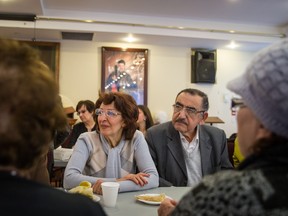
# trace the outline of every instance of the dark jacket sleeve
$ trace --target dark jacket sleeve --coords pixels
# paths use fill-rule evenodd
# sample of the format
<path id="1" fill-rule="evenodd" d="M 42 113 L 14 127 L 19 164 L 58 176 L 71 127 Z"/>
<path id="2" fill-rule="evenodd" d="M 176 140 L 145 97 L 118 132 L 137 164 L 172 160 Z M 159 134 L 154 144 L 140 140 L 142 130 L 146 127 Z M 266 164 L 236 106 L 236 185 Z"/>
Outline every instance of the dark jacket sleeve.
<path id="1" fill-rule="evenodd" d="M 151 155 L 156 167 L 158 172 L 159 172 L 159 171 L 158 166 L 160 166 L 160 164 L 158 164 L 157 154 L 158 154 L 156 149 L 151 129 L 150 131 L 148 130 L 146 134 L 146 140 L 148 144 L 150 152 Z M 167 187 L 172 186 L 174 185 L 170 182 L 161 177 L 159 173 L 159 187 Z"/>
<path id="2" fill-rule="evenodd" d="M 160 125 L 152 126 L 154 127 L 149 128 L 146 134 L 146 140 L 148 144 L 151 155 L 156 167 L 159 174 L 159 187 L 178 186 L 185 186 L 186 178 L 182 171 L 178 166 L 179 158 L 175 159 L 175 155 L 171 154 L 171 150 L 168 148 L 169 143 L 173 142 L 171 134 L 171 127 L 173 127 L 171 122 L 167 122 Z M 183 162 L 183 163 L 185 167 L 185 163 Z"/>

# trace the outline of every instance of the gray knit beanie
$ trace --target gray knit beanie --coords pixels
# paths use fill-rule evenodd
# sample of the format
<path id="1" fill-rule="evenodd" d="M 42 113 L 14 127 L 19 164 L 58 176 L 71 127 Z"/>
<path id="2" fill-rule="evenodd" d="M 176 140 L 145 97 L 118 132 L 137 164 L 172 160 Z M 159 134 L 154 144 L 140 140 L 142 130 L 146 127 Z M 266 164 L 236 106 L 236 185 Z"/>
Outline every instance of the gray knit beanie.
<path id="1" fill-rule="evenodd" d="M 227 88 L 232 91 L 241 96 L 245 105 L 249 107 L 266 128 L 278 135 L 288 138 L 288 39 L 284 39 L 272 45 L 258 53 L 253 59 L 242 76 L 229 82 Z"/>

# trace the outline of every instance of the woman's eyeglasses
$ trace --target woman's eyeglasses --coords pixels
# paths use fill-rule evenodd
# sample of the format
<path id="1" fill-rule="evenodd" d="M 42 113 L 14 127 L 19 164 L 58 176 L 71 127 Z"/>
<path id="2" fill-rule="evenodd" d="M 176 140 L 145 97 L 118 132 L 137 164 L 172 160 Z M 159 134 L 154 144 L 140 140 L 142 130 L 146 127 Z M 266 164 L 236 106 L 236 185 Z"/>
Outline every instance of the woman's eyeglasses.
<path id="1" fill-rule="evenodd" d="M 103 111 L 105 110 L 98 108 L 97 110 L 96 108 L 95 114 L 98 116 L 106 115 L 106 117 L 110 118 L 114 118 L 118 115 L 120 115 L 122 114 L 112 110 Z"/>

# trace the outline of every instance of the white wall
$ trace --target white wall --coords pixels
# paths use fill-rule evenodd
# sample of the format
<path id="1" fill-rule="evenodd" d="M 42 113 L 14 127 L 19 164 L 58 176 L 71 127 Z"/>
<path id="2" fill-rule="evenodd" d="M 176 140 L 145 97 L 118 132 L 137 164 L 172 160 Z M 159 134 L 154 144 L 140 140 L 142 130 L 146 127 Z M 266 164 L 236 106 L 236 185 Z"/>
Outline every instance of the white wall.
<path id="1" fill-rule="evenodd" d="M 244 72 L 245 68 L 254 54 L 249 52 L 241 52 L 226 50 L 217 50 L 217 63 L 216 84 L 194 84 L 190 83 L 191 66 L 191 56 L 190 47 L 161 46 L 120 44 L 74 41 L 62 41 L 60 51 L 60 73 L 59 77 L 60 93 L 71 99 L 76 106 L 78 100 L 87 99 L 96 101 L 101 85 L 101 46 L 120 47 L 124 45 L 128 48 L 148 48 L 148 105 L 153 114 L 158 111 L 163 111 L 167 112 L 170 120 L 172 112 L 172 105 L 174 102 L 176 94 L 181 90 L 188 87 L 197 88 L 208 94 L 210 103 L 209 116 L 217 116 L 224 120 L 226 124 L 215 124 L 215 126 L 224 129 L 228 137 L 237 130 L 236 126 L 235 117 L 230 114 L 230 101 L 225 102 L 224 97 L 228 98 L 232 98 L 232 93 L 225 88 L 228 81 Z"/>

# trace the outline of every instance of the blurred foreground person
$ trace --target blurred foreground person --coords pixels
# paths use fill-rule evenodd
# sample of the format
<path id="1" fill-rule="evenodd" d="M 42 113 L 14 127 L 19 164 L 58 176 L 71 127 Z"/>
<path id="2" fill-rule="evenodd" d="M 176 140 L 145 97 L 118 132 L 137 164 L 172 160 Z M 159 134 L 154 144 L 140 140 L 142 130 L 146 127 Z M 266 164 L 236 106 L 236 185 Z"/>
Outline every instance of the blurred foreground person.
<path id="1" fill-rule="evenodd" d="M 0 39 L 0 96 L 1 100 L 0 107 L 0 188 L 0 200 L 1 216 L 12 215 L 19 215 L 21 212 L 31 216 L 36 215 L 48 216 L 55 215 L 105 215 L 100 205 L 82 195 L 73 195 L 37 182 L 33 180 L 35 168 L 39 162 L 47 153 L 55 131 L 66 125 L 66 117 L 58 99 L 58 95 L 56 86 L 48 67 L 42 63 L 36 51 L 26 45 L 10 40 Z"/>
<path id="2" fill-rule="evenodd" d="M 288 40 L 284 40 L 279 43 L 275 44 L 259 53 L 253 60 L 248 67 L 244 75 L 228 83 L 228 89 L 241 96 L 243 101 L 238 111 L 237 116 L 239 147 L 241 152 L 245 158 L 239 166 L 239 171 L 224 171 L 205 178 L 202 182 L 182 198 L 179 203 L 165 199 L 158 210 L 159 215 L 204 215 L 209 216 L 220 215 L 239 216 L 246 215 L 257 216 L 288 215 L 288 159 L 287 155 L 288 149 L 288 51 Z"/>

